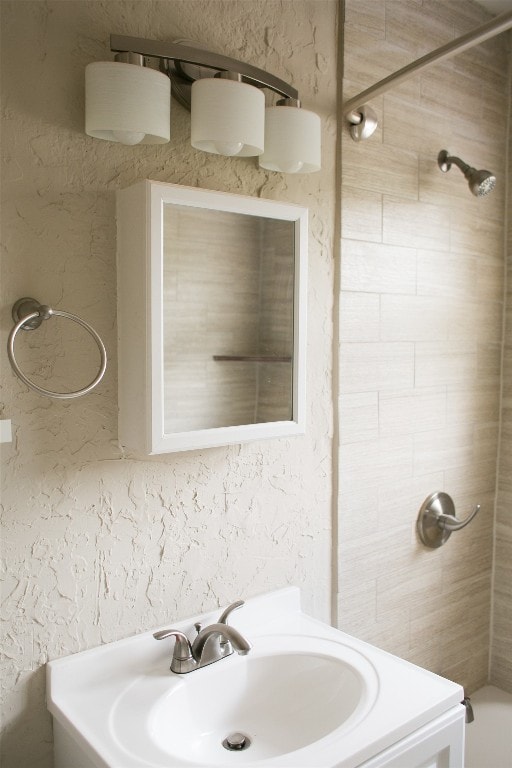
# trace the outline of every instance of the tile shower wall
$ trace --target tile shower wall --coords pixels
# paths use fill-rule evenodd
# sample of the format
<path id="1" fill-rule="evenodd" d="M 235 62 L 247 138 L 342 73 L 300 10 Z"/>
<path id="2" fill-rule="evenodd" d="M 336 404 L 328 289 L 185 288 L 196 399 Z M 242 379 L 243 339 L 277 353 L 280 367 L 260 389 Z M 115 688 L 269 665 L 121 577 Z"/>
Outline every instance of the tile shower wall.
<path id="1" fill-rule="evenodd" d="M 499 687 L 512 693 L 512 207 L 512 132 L 510 130 L 508 160 L 507 265 L 505 331 L 503 369 L 500 454 L 498 472 L 498 487 L 495 535 L 493 609 L 493 629 L 491 651 L 491 682 Z M 509 67 L 509 96 L 512 104 L 512 57 Z M 512 111 L 508 120 L 512 120 Z"/>
<path id="2" fill-rule="evenodd" d="M 461 683 L 471 691 L 487 680 L 488 668 L 493 524 L 499 418 L 500 364 L 503 304 L 507 38 L 502 36 L 432 68 L 371 103 L 380 116 L 380 128 L 370 140 L 356 144 L 343 127 L 342 148 L 342 238 L 340 338 L 340 451 L 338 585 L 338 626 Z M 344 34 L 344 99 L 348 98 L 411 61 L 479 25 L 490 17 L 473 2 L 347 0 Z M 452 494 L 461 519 L 479 502 L 483 510 L 467 529 L 454 534 L 440 550 L 425 550 L 416 539 L 415 520 L 424 498 L 438 489 Z M 444 148 L 480 168 L 492 168 L 498 177 L 497 190 L 486 199 L 473 198 L 461 173 L 455 168 L 445 176 L 437 167 L 437 154 Z"/>
<path id="3" fill-rule="evenodd" d="M 2 677 L 3 723 L 2 768 L 48 768 L 51 764 L 51 728 L 44 701 L 44 662 L 247 596 L 292 583 L 301 586 L 307 610 L 328 621 L 330 605 L 331 449 L 332 424 L 331 379 L 332 331 L 337 2 L 330 0 L 195 0 L 139 0 L 15 2 L 2 1 L 2 281 L 1 350 L 12 325 L 9 308 L 18 297 L 29 295 L 90 320 L 105 339 L 110 361 L 105 380 L 95 392 L 76 401 L 53 402 L 25 389 L 2 358 L 2 415 L 13 420 L 14 442 L 3 450 Z M 122 455 L 117 444 L 115 218 L 115 191 L 145 178 L 282 200 L 310 208 L 308 323 L 308 435 L 138 460 Z M 108 42 L 110 32 L 167 40 L 187 38 L 266 69 L 298 86 L 304 103 L 322 116 L 324 170 L 308 176 L 287 176 L 259 170 L 255 159 L 224 158 L 194 151 L 189 144 L 190 115 L 174 101 L 171 118 L 172 141 L 169 145 L 128 147 L 94 140 L 83 134 L 84 66 L 91 61 L 111 59 Z M 80 330 L 55 320 L 19 341 L 19 361 L 31 375 L 62 392 L 89 379 L 96 359 Z"/>

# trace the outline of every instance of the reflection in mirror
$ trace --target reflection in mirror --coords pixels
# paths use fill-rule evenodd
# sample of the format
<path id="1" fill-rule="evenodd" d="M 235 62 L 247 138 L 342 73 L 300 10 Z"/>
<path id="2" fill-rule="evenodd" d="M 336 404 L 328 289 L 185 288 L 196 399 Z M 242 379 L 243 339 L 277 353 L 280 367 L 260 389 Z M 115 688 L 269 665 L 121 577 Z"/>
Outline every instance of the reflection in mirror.
<path id="1" fill-rule="evenodd" d="M 168 433 L 271 422 L 288 421 L 293 418 L 294 280 L 294 242 L 295 222 L 232 212 L 167 203 L 163 207 L 163 262 L 164 432 Z"/>

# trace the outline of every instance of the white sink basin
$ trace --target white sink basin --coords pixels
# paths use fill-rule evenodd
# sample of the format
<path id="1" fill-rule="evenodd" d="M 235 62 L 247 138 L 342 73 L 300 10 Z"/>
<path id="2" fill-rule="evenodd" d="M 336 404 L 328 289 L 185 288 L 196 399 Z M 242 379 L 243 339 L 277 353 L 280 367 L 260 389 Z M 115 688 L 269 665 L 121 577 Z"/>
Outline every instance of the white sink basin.
<path id="1" fill-rule="evenodd" d="M 159 669 L 134 681 L 120 696 L 112 712 L 112 734 L 128 753 L 144 759 L 150 755 L 166 764 L 220 766 L 233 762 L 240 766 L 271 759 L 308 747 L 328 737 L 338 737 L 363 719 L 376 699 L 378 688 L 377 676 L 373 667 L 362 655 L 342 644 L 319 638 L 299 638 L 291 636 L 257 638 L 248 656 L 232 656 L 202 669 L 181 676 Z M 233 733 L 242 733 L 246 738 L 246 748 L 236 753 L 227 751 L 222 742 Z"/>
<path id="2" fill-rule="evenodd" d="M 463 688 L 345 634 L 302 613 L 298 588 L 287 588 L 258 598 L 250 598 L 230 621 L 253 645 L 247 656 L 233 655 L 184 675 L 169 671 L 173 640 L 155 641 L 152 631 L 48 663 L 47 705 L 54 718 L 55 768 L 163 768 L 257 766 L 268 768 L 356 768 L 370 761 L 373 768 L 375 756 L 460 703 Z M 205 627 L 217 620 L 221 610 L 173 623 L 173 627 L 189 634 L 197 620 Z M 228 751 L 221 742 L 238 731 L 251 743 L 242 751 Z"/>

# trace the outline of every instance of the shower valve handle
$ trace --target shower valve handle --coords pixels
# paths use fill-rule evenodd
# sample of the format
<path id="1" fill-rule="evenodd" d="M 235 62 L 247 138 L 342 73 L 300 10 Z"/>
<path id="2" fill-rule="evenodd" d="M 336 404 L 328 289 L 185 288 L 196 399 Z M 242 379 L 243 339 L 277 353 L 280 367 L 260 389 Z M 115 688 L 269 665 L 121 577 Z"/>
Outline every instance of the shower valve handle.
<path id="1" fill-rule="evenodd" d="M 469 524 L 482 507 L 478 504 L 470 514 L 464 520 L 460 520 L 455 516 L 440 513 L 436 515 L 438 524 L 442 529 L 450 531 L 450 532 L 460 530 Z"/>
<path id="2" fill-rule="evenodd" d="M 436 548 L 444 544 L 453 532 L 466 527 L 474 518 L 481 508 L 479 503 L 465 519 L 460 520 L 456 517 L 454 501 L 446 492 L 435 492 L 426 499 L 420 509 L 417 521 L 417 531 L 420 539 L 424 545 L 430 548 Z"/>

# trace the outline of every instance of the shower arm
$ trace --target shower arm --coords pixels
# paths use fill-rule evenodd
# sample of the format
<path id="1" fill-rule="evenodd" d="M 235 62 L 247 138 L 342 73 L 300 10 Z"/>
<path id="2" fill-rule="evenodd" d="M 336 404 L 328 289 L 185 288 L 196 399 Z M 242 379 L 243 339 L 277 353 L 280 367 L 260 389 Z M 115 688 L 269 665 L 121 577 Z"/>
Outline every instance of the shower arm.
<path id="1" fill-rule="evenodd" d="M 472 170 L 471 166 L 463 161 L 459 157 L 453 156 L 446 156 L 445 161 L 446 166 L 446 170 L 449 170 L 451 164 L 455 164 L 461 171 L 467 177 L 468 172 Z"/>
<path id="2" fill-rule="evenodd" d="M 373 133 L 377 126 L 377 117 L 375 113 L 365 102 L 382 94 L 430 66 L 471 48 L 507 30 L 512 28 L 512 11 L 507 11 L 494 18 L 472 31 L 440 47 L 400 69 L 347 101 L 343 109 L 344 116 L 350 125 L 350 131 L 353 139 L 357 141 L 367 138 Z"/>

